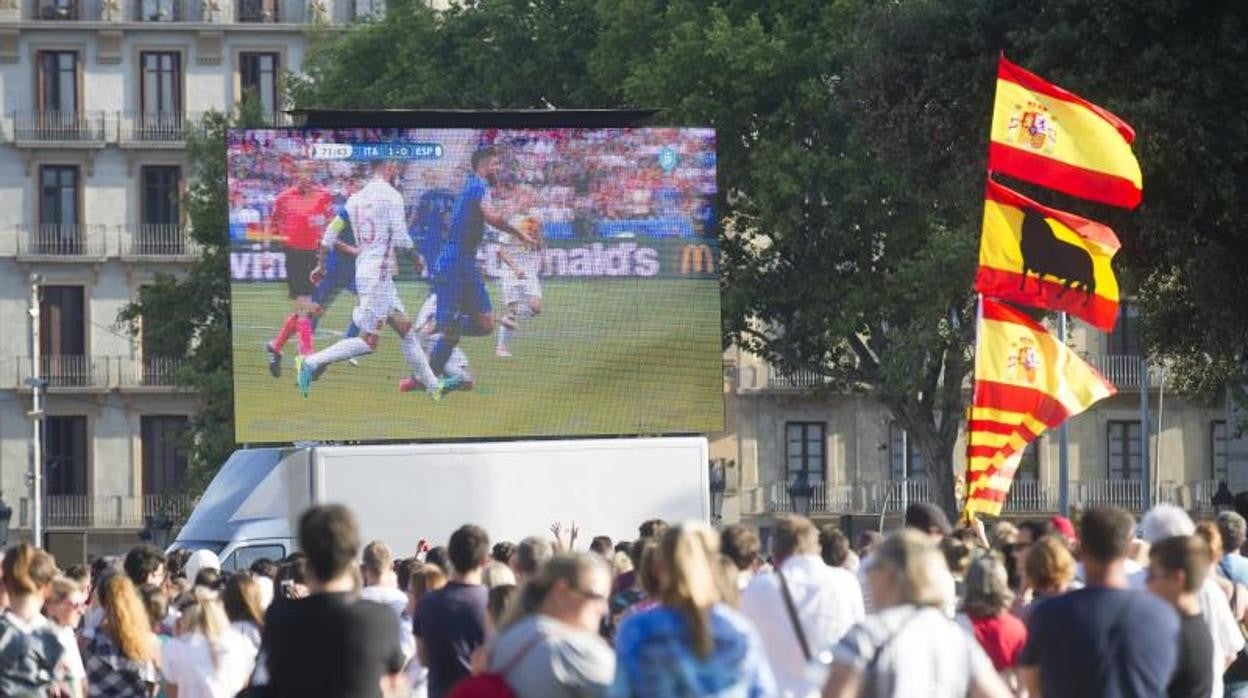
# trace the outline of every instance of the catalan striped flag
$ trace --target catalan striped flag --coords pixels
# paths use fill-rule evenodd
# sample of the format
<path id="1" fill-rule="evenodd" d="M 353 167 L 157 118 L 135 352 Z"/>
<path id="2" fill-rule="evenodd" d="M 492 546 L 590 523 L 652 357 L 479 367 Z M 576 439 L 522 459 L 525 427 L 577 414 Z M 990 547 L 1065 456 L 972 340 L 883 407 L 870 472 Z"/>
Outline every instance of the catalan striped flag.
<path id="1" fill-rule="evenodd" d="M 969 517 L 975 514 L 999 515 L 1025 447 L 1047 429 L 1055 427 L 1099 401 L 1117 393 L 1116 388 L 1042 326 L 1018 311 L 985 297 L 977 333 L 972 406 L 968 423 L 967 492 L 964 514 Z"/>
<path id="2" fill-rule="evenodd" d="M 1135 135 L 1132 128 L 1112 113 L 1017 66 L 1001 56 L 999 60 L 997 86 L 991 130 L 988 169 L 1077 197 L 1130 209 L 1138 206 L 1142 195 L 1142 175 L 1131 148 Z"/>
<path id="3" fill-rule="evenodd" d="M 1106 226 L 1072 214 L 1045 207 L 989 179 L 986 190 L 981 243 L 975 289 L 985 296 L 1028 306 L 1069 312 L 1105 332 L 1113 331 L 1119 311 L 1119 288 L 1110 261 L 1121 246 L 1114 232 Z"/>

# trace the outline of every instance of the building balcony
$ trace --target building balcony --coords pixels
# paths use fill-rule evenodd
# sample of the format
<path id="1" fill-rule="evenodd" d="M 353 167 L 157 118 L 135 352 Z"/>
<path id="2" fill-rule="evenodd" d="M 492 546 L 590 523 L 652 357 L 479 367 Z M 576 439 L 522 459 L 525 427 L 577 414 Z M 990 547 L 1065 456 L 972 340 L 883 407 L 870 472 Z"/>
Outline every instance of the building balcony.
<path id="1" fill-rule="evenodd" d="M 183 148 L 189 129 L 195 128 L 203 114 L 197 112 L 189 113 L 167 112 L 120 112 L 117 117 L 118 129 L 118 144 L 123 147 L 172 148 Z"/>
<path id="2" fill-rule="evenodd" d="M 20 147 L 75 147 L 102 148 L 105 143 L 105 114 L 101 111 L 60 111 L 28 110 L 12 112 L 14 144 Z"/>
<path id="3" fill-rule="evenodd" d="M 119 227 L 119 249 L 124 260 L 131 261 L 191 261 L 198 256 L 199 248 L 192 240 L 188 226 L 181 224 L 149 224 L 139 223 Z"/>
<path id="4" fill-rule="evenodd" d="M 140 528 L 144 526 L 146 517 L 161 514 L 168 515 L 174 522 L 184 522 L 194 507 L 196 500 L 189 495 L 177 493 L 173 494 L 121 495 L 98 496 L 86 495 L 49 495 L 44 498 L 44 526 L 51 529 L 116 528 Z M 28 497 L 23 497 L 19 500 L 15 527 L 30 529 L 33 515 L 32 500 Z"/>
<path id="5" fill-rule="evenodd" d="M 175 387 L 177 371 L 185 364 L 184 359 L 173 357 L 144 357 L 140 359 L 125 357 L 116 357 L 117 373 L 117 387 L 122 389 L 151 388 L 165 390 Z"/>
<path id="6" fill-rule="evenodd" d="M 19 259 L 46 261 L 99 261 L 105 258 L 107 254 L 105 227 L 101 225 L 75 224 L 36 224 L 38 225 L 19 225 L 17 237 L 18 246 L 17 253 Z"/>
<path id="7" fill-rule="evenodd" d="M 107 390 L 110 385 L 110 361 L 108 357 L 94 356 L 57 354 L 40 356 L 38 378 L 43 380 L 50 391 L 64 390 L 73 391 L 92 391 Z M 16 359 L 15 387 L 28 391 L 32 389 L 36 377 L 34 369 L 35 363 L 30 357 Z"/>
<path id="8" fill-rule="evenodd" d="M 1145 371 L 1141 364 L 1140 355 L 1124 354 L 1085 354 L 1084 359 L 1099 371 L 1112 383 L 1121 390 L 1140 391 L 1143 377 L 1147 379 L 1149 389 L 1157 389 L 1164 386 L 1165 372 L 1162 366 L 1150 363 Z"/>
<path id="9" fill-rule="evenodd" d="M 874 483 L 816 485 L 811 502 L 811 515 L 880 515 L 886 513 L 900 513 L 908 502 L 934 501 L 927 479 L 915 478 L 905 482 L 889 481 Z M 1070 508 L 1083 510 L 1099 506 L 1115 506 L 1139 513 L 1144 494 L 1140 480 L 1108 479 L 1071 480 L 1068 493 Z M 1029 479 L 1018 479 L 1013 484 L 1003 509 L 1003 515 L 1053 515 L 1059 510 L 1059 494 L 1057 486 Z M 1213 512 L 1212 497 L 1219 483 L 1210 479 L 1185 482 L 1161 481 L 1151 494 L 1151 501 L 1172 503 L 1196 514 Z M 773 482 L 755 490 L 742 493 L 742 512 L 755 515 L 785 513 L 792 510 L 786 482 Z"/>

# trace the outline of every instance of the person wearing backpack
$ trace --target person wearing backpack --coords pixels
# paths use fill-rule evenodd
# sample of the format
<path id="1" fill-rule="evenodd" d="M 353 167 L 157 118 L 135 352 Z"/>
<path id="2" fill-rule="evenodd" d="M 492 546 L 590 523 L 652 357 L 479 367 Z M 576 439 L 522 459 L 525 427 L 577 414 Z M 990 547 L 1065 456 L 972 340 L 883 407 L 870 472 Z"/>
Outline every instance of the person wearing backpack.
<path id="1" fill-rule="evenodd" d="M 607 566 L 594 554 L 562 553 L 554 556 L 521 588 L 518 598 L 496 637 L 487 648 L 487 673 L 459 683 L 451 694 L 451 698 L 588 698 L 604 696 L 613 679 L 615 668 L 615 655 L 597 631 L 606 612 L 611 580 Z"/>

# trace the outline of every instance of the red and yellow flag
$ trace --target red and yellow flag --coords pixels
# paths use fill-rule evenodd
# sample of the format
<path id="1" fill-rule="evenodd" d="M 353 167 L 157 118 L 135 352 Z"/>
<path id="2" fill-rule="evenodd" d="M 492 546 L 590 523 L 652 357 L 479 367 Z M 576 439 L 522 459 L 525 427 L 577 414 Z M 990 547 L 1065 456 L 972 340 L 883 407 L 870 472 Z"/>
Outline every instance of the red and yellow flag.
<path id="1" fill-rule="evenodd" d="M 1131 150 L 1134 130 L 1113 114 L 1013 64 L 1002 56 L 999 60 L 997 86 L 991 130 L 988 169 L 1078 197 L 1130 209 L 1135 208 L 1141 200 L 1142 178 L 1139 166 Z"/>
<path id="2" fill-rule="evenodd" d="M 1105 332 L 1112 332 L 1118 315 L 1119 289 L 1110 262 L 1121 245 L 1111 228 L 1072 214 L 1045 207 L 989 179 L 987 184 L 976 290 L 986 296 L 1030 306 L 1068 312 Z"/>
<path id="3" fill-rule="evenodd" d="M 1017 310 L 985 298 L 976 340 L 973 397 L 968 428 L 966 515 L 981 514 L 996 515 L 1000 513 L 1025 447 L 1042 433 L 1117 392 L 1114 386 L 1043 327 Z"/>

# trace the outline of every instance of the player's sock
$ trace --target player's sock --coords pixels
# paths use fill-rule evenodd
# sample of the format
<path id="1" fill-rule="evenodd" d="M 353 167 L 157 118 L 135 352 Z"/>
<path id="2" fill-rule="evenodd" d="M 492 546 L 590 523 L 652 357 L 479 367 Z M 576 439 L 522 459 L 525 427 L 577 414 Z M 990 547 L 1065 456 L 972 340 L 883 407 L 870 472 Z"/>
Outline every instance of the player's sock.
<path id="1" fill-rule="evenodd" d="M 497 335 L 497 348 L 501 350 L 505 349 L 507 342 L 513 331 L 509 328 L 503 325 L 500 325 Z"/>
<path id="2" fill-rule="evenodd" d="M 317 370 L 331 363 L 342 361 L 359 356 L 371 353 L 372 349 L 362 338 L 356 337 L 341 340 L 321 351 L 306 357 L 305 362 L 312 370 Z"/>
<path id="3" fill-rule="evenodd" d="M 313 324 L 310 318 L 305 316 L 300 316 L 297 320 L 297 326 L 299 341 L 299 351 L 300 355 L 307 355 L 312 353 L 314 347 L 312 337 Z"/>
<path id="4" fill-rule="evenodd" d="M 357 337 L 360 331 L 358 326 L 353 319 L 348 326 L 344 335 L 346 338 L 350 338 Z"/>
<path id="5" fill-rule="evenodd" d="M 296 331 L 299 318 L 298 314 L 291 313 L 284 321 L 278 333 L 269 346 L 280 353 L 283 349 L 290 336 Z"/>
<path id="6" fill-rule="evenodd" d="M 429 392 L 437 388 L 438 380 L 431 367 L 428 359 L 419 345 L 418 332 L 410 331 L 406 336 L 401 337 L 400 344 L 405 358 L 414 371 L 413 375 L 421 381 Z"/>

